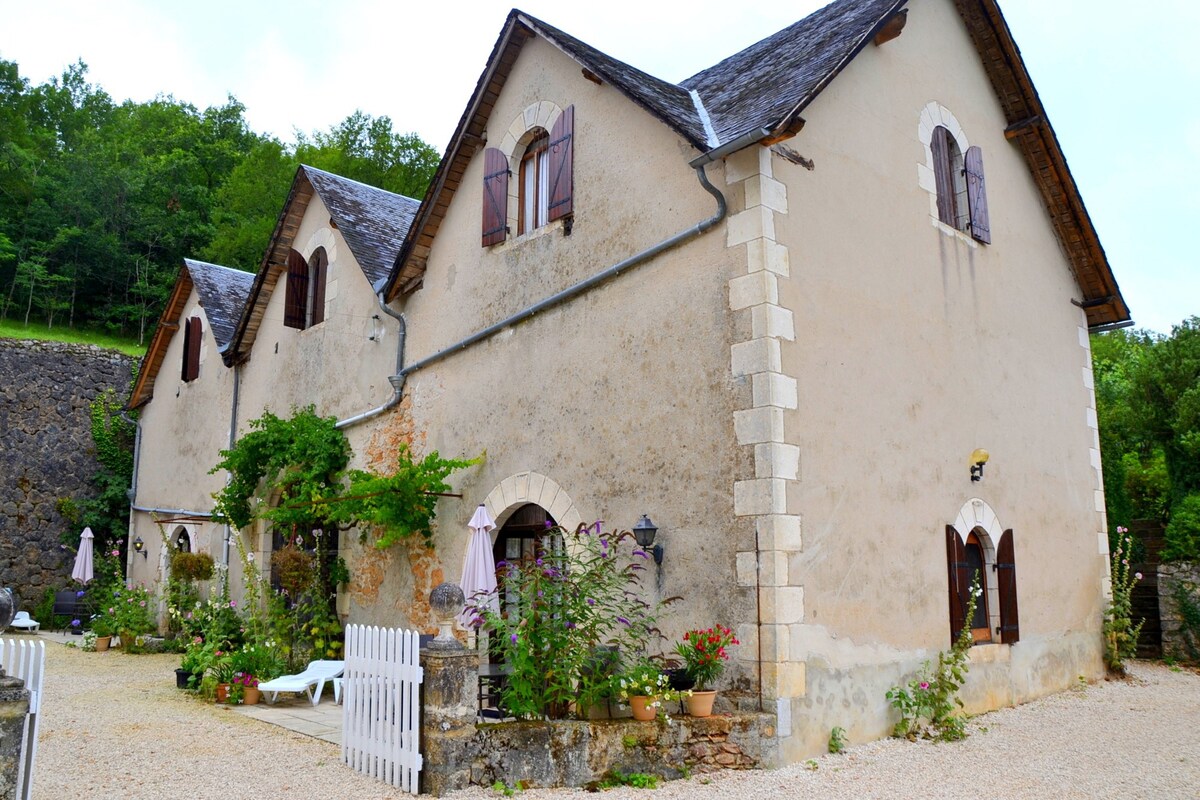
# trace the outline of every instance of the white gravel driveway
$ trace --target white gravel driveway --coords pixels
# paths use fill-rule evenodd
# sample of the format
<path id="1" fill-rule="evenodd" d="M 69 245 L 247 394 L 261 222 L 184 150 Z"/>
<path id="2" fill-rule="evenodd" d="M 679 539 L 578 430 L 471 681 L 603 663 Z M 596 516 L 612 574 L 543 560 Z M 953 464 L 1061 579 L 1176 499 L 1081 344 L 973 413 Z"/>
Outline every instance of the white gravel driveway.
<path id="1" fill-rule="evenodd" d="M 820 756 L 813 769 L 799 765 L 780 770 L 714 774 L 670 783 L 655 791 L 623 789 L 606 792 L 606 799 L 733 798 L 752 800 L 771 798 L 1200 798 L 1200 674 L 1137 662 L 1130 682 L 1105 682 L 976 718 L 967 741 L 947 745 L 890 740 L 852 747 L 846 754 Z M 339 764 L 340 748 L 189 699 L 172 687 L 177 656 L 126 656 L 119 652 L 92 655 L 48 643 L 46 688 L 34 796 L 40 800 L 75 798 L 289 798 L 390 798 L 407 796 L 362 776 Z M 580 790 L 528 790 L 517 796 L 531 800 L 584 795 Z M 458 800 L 496 796 L 493 791 L 476 788 L 452 796 Z"/>

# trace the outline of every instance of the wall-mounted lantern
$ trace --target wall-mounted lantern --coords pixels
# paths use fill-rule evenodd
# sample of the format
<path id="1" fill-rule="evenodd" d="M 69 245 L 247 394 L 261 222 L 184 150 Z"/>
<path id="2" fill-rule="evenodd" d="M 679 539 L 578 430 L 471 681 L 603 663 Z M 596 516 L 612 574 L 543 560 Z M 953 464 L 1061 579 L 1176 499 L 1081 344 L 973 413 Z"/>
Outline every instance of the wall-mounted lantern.
<path id="1" fill-rule="evenodd" d="M 139 536 L 134 540 L 133 545 L 135 552 L 143 555 L 144 559 L 148 559 L 148 553 L 145 548 L 145 544 L 140 536 Z"/>
<path id="2" fill-rule="evenodd" d="M 987 450 L 982 448 L 977 448 L 972 453 L 969 460 L 971 481 L 976 482 L 981 481 L 984 465 L 989 461 L 989 454 Z"/>
<path id="3" fill-rule="evenodd" d="M 647 515 L 643 514 L 640 519 L 632 528 L 637 543 L 641 548 L 650 550 L 657 565 L 661 565 L 663 558 L 663 545 L 653 545 L 658 528 Z"/>

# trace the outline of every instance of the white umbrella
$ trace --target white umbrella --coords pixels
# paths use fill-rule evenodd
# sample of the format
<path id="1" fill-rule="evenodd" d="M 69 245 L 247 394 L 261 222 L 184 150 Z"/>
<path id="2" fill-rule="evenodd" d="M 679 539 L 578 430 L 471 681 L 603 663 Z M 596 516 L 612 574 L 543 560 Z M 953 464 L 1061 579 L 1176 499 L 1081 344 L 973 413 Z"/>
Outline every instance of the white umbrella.
<path id="1" fill-rule="evenodd" d="M 90 527 L 85 527 L 82 533 L 71 576 L 75 580 L 81 583 L 86 584 L 94 578 L 93 567 L 93 534 Z"/>
<path id="2" fill-rule="evenodd" d="M 465 555 L 460 585 L 468 603 L 476 607 L 486 607 L 498 613 L 499 605 L 496 591 L 497 585 L 491 539 L 489 533 L 496 526 L 482 503 L 476 510 L 468 526 L 472 532 Z M 476 614 L 464 608 L 458 619 L 465 627 L 469 627 Z"/>

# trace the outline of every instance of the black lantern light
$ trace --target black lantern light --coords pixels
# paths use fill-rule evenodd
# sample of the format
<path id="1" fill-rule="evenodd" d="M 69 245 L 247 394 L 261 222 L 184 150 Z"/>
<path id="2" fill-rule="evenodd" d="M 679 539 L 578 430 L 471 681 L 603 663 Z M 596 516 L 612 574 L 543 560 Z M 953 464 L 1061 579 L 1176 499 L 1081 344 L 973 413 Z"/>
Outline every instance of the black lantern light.
<path id="1" fill-rule="evenodd" d="M 133 547 L 136 552 L 142 554 L 144 558 L 148 560 L 148 553 L 145 549 L 145 545 L 141 537 L 139 536 L 133 541 Z"/>
<path id="2" fill-rule="evenodd" d="M 661 565 L 663 558 L 663 547 L 659 545 L 653 545 L 658 528 L 647 515 L 643 514 L 640 519 L 632 528 L 637 543 L 641 548 L 650 550 L 657 565 Z"/>

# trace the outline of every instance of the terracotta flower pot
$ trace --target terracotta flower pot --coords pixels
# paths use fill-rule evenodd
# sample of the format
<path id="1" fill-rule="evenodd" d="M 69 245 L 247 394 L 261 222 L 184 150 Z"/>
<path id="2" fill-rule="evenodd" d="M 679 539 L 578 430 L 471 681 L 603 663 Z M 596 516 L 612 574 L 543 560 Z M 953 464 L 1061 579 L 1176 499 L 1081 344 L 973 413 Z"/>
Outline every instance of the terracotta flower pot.
<path id="1" fill-rule="evenodd" d="M 630 705 L 634 719 L 640 721 L 651 721 L 655 719 L 657 715 L 657 709 L 649 704 L 654 699 L 646 696 L 631 696 L 629 700 Z"/>
<path id="2" fill-rule="evenodd" d="M 110 646 L 112 637 L 110 636 L 98 636 L 95 641 L 95 652 L 103 652 L 108 650 Z"/>
<path id="3" fill-rule="evenodd" d="M 694 691 L 684 699 L 688 715 L 694 717 L 708 717 L 712 715 L 713 706 L 717 693 L 716 691 Z"/>
<path id="4" fill-rule="evenodd" d="M 261 696 L 260 690 L 256 687 L 247 687 L 244 689 L 243 700 L 243 705 L 255 705 L 259 703 Z"/>
<path id="5" fill-rule="evenodd" d="M 219 703 L 226 703 L 228 698 L 229 684 L 221 683 L 216 686 L 215 702 Z"/>

